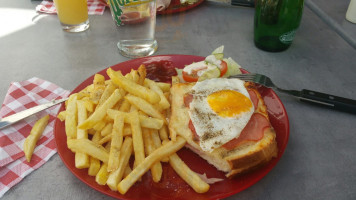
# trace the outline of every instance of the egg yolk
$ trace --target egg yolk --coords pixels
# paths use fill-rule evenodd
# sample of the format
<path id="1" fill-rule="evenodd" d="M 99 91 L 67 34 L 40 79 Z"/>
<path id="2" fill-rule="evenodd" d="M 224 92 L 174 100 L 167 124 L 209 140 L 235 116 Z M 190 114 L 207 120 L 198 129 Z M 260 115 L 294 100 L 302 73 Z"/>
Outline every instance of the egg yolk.
<path id="1" fill-rule="evenodd" d="M 213 93 L 208 96 L 207 99 L 208 103 L 212 110 L 220 116 L 223 117 L 233 117 L 248 111 L 252 108 L 252 103 L 250 99 L 241 93 L 236 91 L 230 90 L 222 90 Z"/>

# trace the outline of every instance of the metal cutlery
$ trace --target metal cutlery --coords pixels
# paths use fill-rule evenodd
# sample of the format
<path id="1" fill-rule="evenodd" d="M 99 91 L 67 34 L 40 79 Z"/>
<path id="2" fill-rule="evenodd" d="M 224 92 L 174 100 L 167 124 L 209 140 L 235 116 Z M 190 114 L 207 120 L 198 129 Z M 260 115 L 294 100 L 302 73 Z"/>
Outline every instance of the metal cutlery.
<path id="1" fill-rule="evenodd" d="M 310 90 L 304 89 L 300 91 L 294 90 L 288 90 L 280 88 L 275 85 L 270 78 L 264 75 L 258 74 L 240 74 L 228 77 L 229 78 L 237 78 L 241 80 L 248 81 L 260 84 L 266 87 L 271 88 L 279 92 L 285 93 L 297 97 L 301 101 L 308 102 L 316 104 L 321 105 L 334 109 L 355 114 L 356 114 L 356 100 L 340 97 L 324 93 L 314 91 Z"/>
<path id="2" fill-rule="evenodd" d="M 0 119 L 0 129 L 2 129 L 19 121 L 25 118 L 44 110 L 61 103 L 67 100 L 69 98 L 63 98 L 65 99 L 54 100 L 50 101 L 50 102 L 33 107 L 20 112 L 4 118 Z"/>

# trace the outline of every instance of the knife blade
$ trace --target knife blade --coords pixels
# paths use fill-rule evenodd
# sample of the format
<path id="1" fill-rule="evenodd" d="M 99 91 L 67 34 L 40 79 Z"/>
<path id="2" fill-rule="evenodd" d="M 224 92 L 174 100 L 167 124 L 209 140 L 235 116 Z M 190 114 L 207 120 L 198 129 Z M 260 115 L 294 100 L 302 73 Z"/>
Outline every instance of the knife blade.
<path id="1" fill-rule="evenodd" d="M 44 110 L 61 103 L 67 100 L 69 98 L 63 98 L 65 99 L 54 100 L 50 101 L 50 102 L 39 105 L 25 110 L 7 117 L 0 119 L 0 129 L 2 129 L 11 125 L 21 120 L 39 112 Z"/>

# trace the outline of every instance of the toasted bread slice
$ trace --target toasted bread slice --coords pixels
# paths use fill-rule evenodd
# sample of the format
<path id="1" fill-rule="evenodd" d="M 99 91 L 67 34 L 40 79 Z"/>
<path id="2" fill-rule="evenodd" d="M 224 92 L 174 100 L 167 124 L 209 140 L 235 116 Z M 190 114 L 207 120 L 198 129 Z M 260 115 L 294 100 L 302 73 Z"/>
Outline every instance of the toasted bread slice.
<path id="1" fill-rule="evenodd" d="M 247 141 L 240 144 L 229 150 L 223 147 L 219 147 L 211 152 L 206 152 L 201 149 L 198 142 L 194 140 L 193 134 L 189 127 L 190 118 L 188 113 L 189 109 L 184 103 L 184 96 L 189 93 L 194 84 L 195 83 L 177 83 L 172 86 L 171 91 L 171 113 L 169 125 L 169 129 L 171 133 L 174 133 L 183 137 L 187 140 L 187 147 L 221 171 L 226 172 L 226 176 L 229 178 L 255 169 L 265 164 L 273 158 L 277 156 L 277 144 L 275 139 L 276 135 L 272 127 L 264 129 L 264 133 L 263 138 L 257 141 Z M 267 110 L 260 95 L 258 94 L 259 102 L 256 111 L 261 112 L 268 120 Z"/>

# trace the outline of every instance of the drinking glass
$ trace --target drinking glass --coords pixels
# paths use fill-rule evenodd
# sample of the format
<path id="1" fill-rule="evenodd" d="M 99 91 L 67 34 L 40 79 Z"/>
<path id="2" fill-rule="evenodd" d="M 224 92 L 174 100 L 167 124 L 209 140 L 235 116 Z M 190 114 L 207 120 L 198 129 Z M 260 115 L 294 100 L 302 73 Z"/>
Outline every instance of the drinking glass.
<path id="1" fill-rule="evenodd" d="M 64 31 L 71 32 L 79 32 L 87 30 L 89 27 L 88 11 L 87 4 L 87 0 L 54 0 L 54 2 L 57 12 L 58 17 L 60 21 L 62 27 Z"/>
<path id="2" fill-rule="evenodd" d="M 156 0 L 109 0 L 112 17 L 116 25 L 116 28 L 118 32 L 118 41 L 117 46 L 120 53 L 124 56 L 132 58 L 142 57 L 152 55 L 157 49 L 158 45 L 155 39 L 156 11 Z"/>

